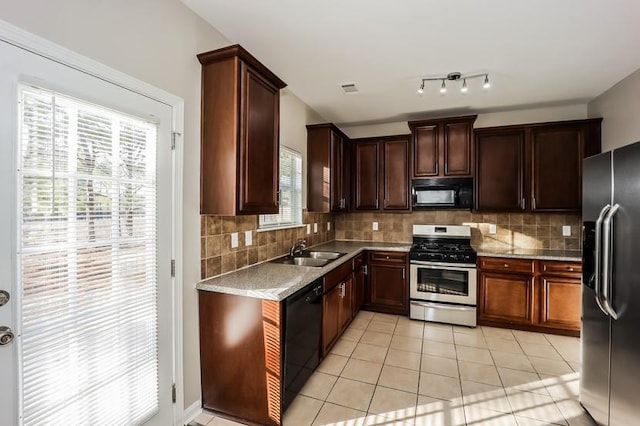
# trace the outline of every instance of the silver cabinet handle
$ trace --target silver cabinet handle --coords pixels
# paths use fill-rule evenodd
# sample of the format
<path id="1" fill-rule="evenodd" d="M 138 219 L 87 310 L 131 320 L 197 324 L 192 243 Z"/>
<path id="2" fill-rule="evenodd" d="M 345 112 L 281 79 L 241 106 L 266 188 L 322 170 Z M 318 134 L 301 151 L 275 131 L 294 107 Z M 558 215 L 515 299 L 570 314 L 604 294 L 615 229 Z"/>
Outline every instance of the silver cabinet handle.
<path id="1" fill-rule="evenodd" d="M 524 196 L 521 201 L 521 209 L 524 210 L 525 210 L 526 206 L 526 202 Z"/>
<path id="2" fill-rule="evenodd" d="M 532 209 L 535 210 L 536 208 L 536 199 L 534 196 L 532 199 Z"/>
<path id="3" fill-rule="evenodd" d="M 611 206 L 607 203 L 602 209 L 595 224 L 595 256 L 594 279 L 595 298 L 598 306 L 603 313 L 608 316 L 609 313 L 603 304 L 601 290 L 601 276 L 602 272 L 601 267 L 601 251 L 602 229 L 602 223 Z"/>
<path id="4" fill-rule="evenodd" d="M 613 279 L 612 250 L 614 240 L 611 225 L 612 218 L 616 214 L 620 207 L 618 204 L 614 204 L 609 211 L 603 221 L 603 230 L 604 234 L 603 249 L 603 287 L 602 298 L 605 307 L 613 319 L 617 320 L 618 316 L 611 304 L 611 287 Z"/>

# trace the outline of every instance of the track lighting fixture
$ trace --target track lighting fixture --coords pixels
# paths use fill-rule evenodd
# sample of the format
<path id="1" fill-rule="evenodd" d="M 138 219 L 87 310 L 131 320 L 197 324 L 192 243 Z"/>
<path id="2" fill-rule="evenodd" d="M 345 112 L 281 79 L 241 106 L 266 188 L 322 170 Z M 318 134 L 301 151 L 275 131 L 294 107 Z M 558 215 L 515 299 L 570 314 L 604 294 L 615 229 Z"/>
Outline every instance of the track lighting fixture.
<path id="1" fill-rule="evenodd" d="M 420 86 L 418 90 L 418 94 L 423 94 L 425 87 L 425 83 L 431 81 L 441 81 L 440 93 L 446 93 L 447 90 L 446 85 L 446 81 L 455 81 L 462 80 L 462 84 L 460 90 L 463 94 L 464 93 L 468 92 L 467 79 L 471 79 L 484 77 L 484 81 L 483 88 L 487 89 L 491 87 L 489 80 L 488 74 L 484 73 L 483 74 L 463 75 L 459 72 L 452 72 L 443 77 L 436 77 L 422 78 Z"/>

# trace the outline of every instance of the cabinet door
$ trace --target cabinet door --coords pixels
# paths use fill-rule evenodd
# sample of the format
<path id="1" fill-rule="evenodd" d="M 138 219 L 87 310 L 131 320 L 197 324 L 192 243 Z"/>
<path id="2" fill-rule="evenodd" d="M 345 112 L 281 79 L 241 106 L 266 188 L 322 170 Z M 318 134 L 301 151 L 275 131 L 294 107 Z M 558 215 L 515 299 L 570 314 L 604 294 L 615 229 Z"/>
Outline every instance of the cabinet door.
<path id="1" fill-rule="evenodd" d="M 380 192 L 379 188 L 380 182 L 379 176 L 380 154 L 380 144 L 378 140 L 373 141 L 358 141 L 355 145 L 355 193 L 354 208 L 357 210 L 379 210 L 379 196 Z"/>
<path id="2" fill-rule="evenodd" d="M 344 141 L 342 137 L 332 130 L 330 133 L 330 156 L 331 160 L 330 165 L 330 195 L 331 211 L 341 211 L 346 209 L 346 196 L 343 183 L 345 178 L 344 174 L 345 168 L 344 163 L 345 159 L 344 154 Z"/>
<path id="3" fill-rule="evenodd" d="M 579 331 L 581 326 L 581 310 L 582 306 L 581 291 L 581 280 L 573 278 L 546 276 L 541 276 L 540 297 L 540 325 L 556 328 Z"/>
<path id="4" fill-rule="evenodd" d="M 532 211 L 581 211 L 581 189 L 584 129 L 577 126 L 559 126 L 557 127 L 544 127 L 532 129 Z"/>
<path id="5" fill-rule="evenodd" d="M 530 275 L 513 274 L 481 271 L 479 274 L 480 282 L 479 288 L 480 292 L 478 302 L 479 320 L 483 320 L 522 324 L 532 324 L 534 320 L 534 277 Z"/>
<path id="6" fill-rule="evenodd" d="M 353 306 L 352 308 L 353 300 L 352 294 L 353 290 L 353 274 L 351 274 L 345 278 L 339 287 L 341 287 L 341 296 L 339 318 L 339 328 L 342 332 L 348 326 L 352 318 L 353 314 Z"/>
<path id="7" fill-rule="evenodd" d="M 278 198 L 279 178 L 279 90 L 251 68 L 245 64 L 241 62 L 241 97 L 240 106 L 241 114 L 239 163 L 240 161 L 238 213 L 272 213 L 277 214 L 279 210 Z M 224 186 L 226 182 L 218 182 L 215 184 Z"/>
<path id="8" fill-rule="evenodd" d="M 497 132 L 491 133 L 481 133 L 476 135 L 476 148 L 475 152 L 476 160 L 476 209 L 488 211 L 518 211 L 525 210 L 526 206 L 524 187 L 524 158 L 525 136 L 524 131 L 504 132 Z"/>
<path id="9" fill-rule="evenodd" d="M 406 314 L 408 309 L 408 295 L 406 279 L 406 265 L 374 263 L 369 263 L 369 281 L 368 304 L 375 308 L 385 312 L 401 314 Z"/>
<path id="10" fill-rule="evenodd" d="M 354 271 L 353 294 L 353 315 L 354 317 L 362 307 L 364 303 L 365 297 L 365 285 L 366 275 L 365 273 L 366 265 L 361 265 Z"/>
<path id="11" fill-rule="evenodd" d="M 439 169 L 438 164 L 439 160 L 438 145 L 438 137 L 439 127 L 435 124 L 416 127 L 413 130 L 413 153 L 414 157 L 413 164 L 413 177 L 417 178 L 438 176 Z"/>
<path id="12" fill-rule="evenodd" d="M 337 338 L 340 328 L 339 322 L 340 318 L 340 310 L 342 301 L 341 292 L 341 286 L 337 285 L 323 296 L 323 318 L 322 322 L 323 350 L 323 354 L 326 354 Z"/>
<path id="13" fill-rule="evenodd" d="M 468 121 L 455 123 L 444 123 L 442 131 L 442 146 L 444 166 L 442 175 L 447 176 L 472 176 L 472 123 Z"/>
<path id="14" fill-rule="evenodd" d="M 384 193 L 383 210 L 409 210 L 410 206 L 409 199 L 409 137 L 403 137 L 401 138 L 385 139 L 383 144 L 384 148 L 384 166 L 383 189 Z"/>

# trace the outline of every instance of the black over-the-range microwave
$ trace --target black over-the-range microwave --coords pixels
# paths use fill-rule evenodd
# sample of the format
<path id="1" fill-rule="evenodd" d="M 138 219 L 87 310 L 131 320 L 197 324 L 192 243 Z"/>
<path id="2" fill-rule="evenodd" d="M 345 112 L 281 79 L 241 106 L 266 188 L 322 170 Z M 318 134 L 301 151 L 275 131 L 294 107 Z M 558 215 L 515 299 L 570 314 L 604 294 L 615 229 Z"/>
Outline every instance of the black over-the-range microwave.
<path id="1" fill-rule="evenodd" d="M 428 179 L 417 179 L 412 181 L 412 206 L 414 210 L 425 209 L 446 208 L 471 209 L 473 204 L 473 178 L 430 178 Z"/>

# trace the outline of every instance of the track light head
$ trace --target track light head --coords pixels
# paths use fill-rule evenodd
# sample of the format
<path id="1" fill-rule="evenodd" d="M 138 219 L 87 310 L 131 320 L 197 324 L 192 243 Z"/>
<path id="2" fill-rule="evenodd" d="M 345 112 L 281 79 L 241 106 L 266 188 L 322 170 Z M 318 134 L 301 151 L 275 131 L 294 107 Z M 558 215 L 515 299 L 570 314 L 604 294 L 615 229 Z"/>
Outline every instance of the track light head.
<path id="1" fill-rule="evenodd" d="M 461 88 L 461 92 L 464 93 L 465 93 L 469 90 L 468 89 L 466 81 L 466 77 L 464 80 L 463 78 L 463 83 Z"/>
<path id="2" fill-rule="evenodd" d="M 423 80 L 417 92 L 418 94 L 422 95 L 424 92 L 425 81 Z"/>
<path id="3" fill-rule="evenodd" d="M 445 81 L 446 80 L 442 79 L 442 85 L 441 83 L 440 93 L 444 94 L 445 92 L 446 94 L 446 86 Z"/>
<path id="4" fill-rule="evenodd" d="M 492 86 L 491 85 L 488 78 L 488 74 L 485 74 L 485 77 L 483 87 L 484 89 L 488 89 Z"/>

